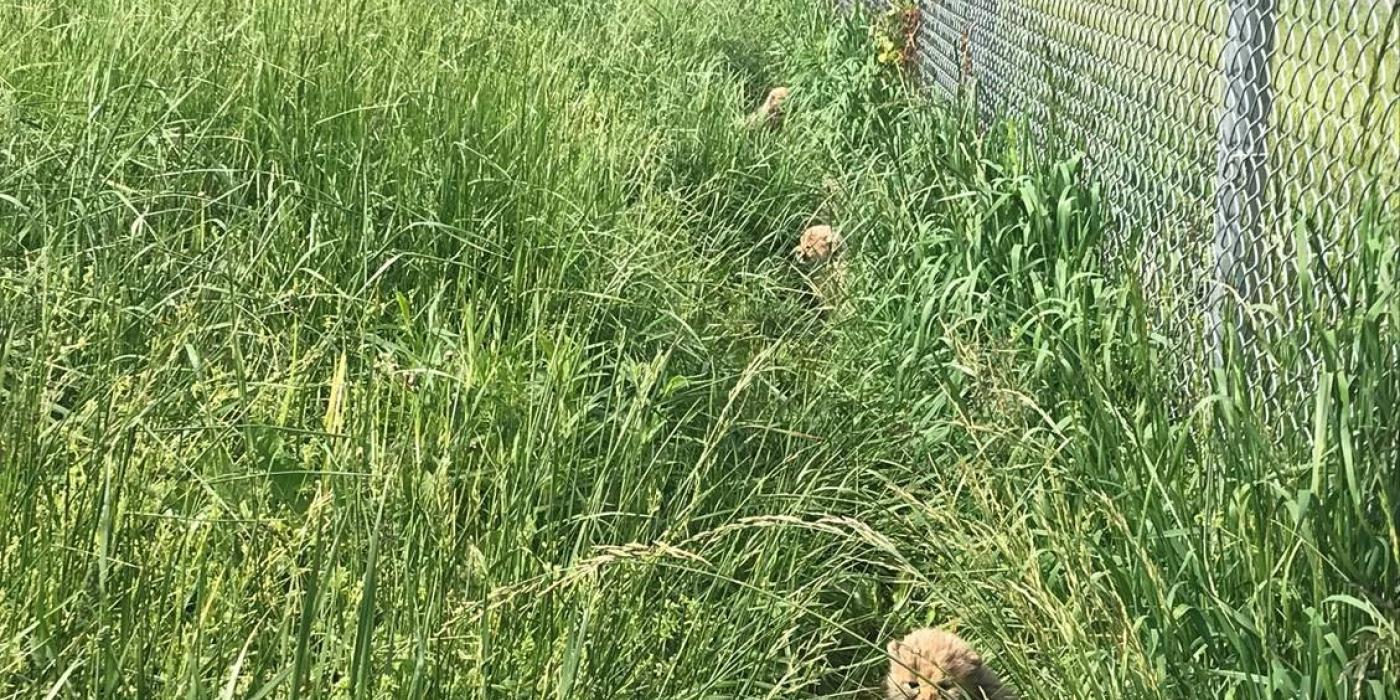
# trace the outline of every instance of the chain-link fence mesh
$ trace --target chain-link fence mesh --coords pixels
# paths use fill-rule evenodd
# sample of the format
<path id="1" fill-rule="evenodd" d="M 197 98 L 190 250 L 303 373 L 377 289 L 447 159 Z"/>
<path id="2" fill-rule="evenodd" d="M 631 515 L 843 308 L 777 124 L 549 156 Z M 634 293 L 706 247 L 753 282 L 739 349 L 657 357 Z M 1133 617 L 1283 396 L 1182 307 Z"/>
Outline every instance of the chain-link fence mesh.
<path id="1" fill-rule="evenodd" d="M 1321 362 L 1318 333 L 1343 307 L 1360 302 L 1350 263 L 1372 223 L 1400 204 L 1400 20 L 1393 0 L 924 0 L 916 2 L 865 2 L 874 11 L 916 10 L 919 67 L 927 85 L 950 96 L 971 84 L 982 118 L 1009 117 L 1022 123 L 1034 143 L 1055 153 L 1080 152 L 1110 196 L 1119 224 L 1104 255 L 1139 275 L 1162 337 L 1183 360 L 1180 376 L 1195 396 L 1209 378 L 1208 367 L 1229 349 L 1232 363 L 1248 363 L 1263 403 L 1296 428 L 1300 401 L 1279 401 L 1281 391 L 1296 400 L 1313 392 Z"/>

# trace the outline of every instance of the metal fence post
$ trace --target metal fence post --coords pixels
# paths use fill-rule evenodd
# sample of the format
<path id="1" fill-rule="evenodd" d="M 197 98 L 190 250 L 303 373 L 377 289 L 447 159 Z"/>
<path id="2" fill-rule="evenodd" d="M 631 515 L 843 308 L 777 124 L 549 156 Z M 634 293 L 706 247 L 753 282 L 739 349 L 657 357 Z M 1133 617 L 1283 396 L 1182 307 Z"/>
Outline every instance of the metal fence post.
<path id="1" fill-rule="evenodd" d="M 1220 59 L 1224 85 L 1218 136 L 1214 236 L 1214 274 L 1208 314 L 1211 353 L 1217 363 L 1223 361 L 1225 313 L 1230 295 L 1249 298 L 1245 273 L 1254 263 L 1252 252 L 1262 235 L 1262 211 L 1268 172 L 1267 130 L 1273 101 L 1270 66 L 1275 41 L 1277 0 L 1229 0 L 1226 42 Z"/>

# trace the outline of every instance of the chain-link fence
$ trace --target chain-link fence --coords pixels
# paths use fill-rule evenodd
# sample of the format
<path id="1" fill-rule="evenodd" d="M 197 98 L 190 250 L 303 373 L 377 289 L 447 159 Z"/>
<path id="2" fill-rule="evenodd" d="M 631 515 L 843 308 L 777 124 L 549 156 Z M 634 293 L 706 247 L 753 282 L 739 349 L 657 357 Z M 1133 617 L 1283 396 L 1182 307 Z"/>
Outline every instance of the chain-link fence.
<path id="1" fill-rule="evenodd" d="M 971 84 L 980 116 L 1017 118 L 1036 144 L 1053 152 L 1079 151 L 1108 192 L 1120 223 L 1104 254 L 1125 269 L 1135 269 L 1156 312 L 1159 333 L 1186 362 L 1181 376 L 1199 390 L 1213 359 L 1248 363 L 1264 404 L 1278 406 L 1296 425 L 1298 401 L 1276 402 L 1280 389 L 1297 399 L 1311 394 L 1322 359 L 1318 332 L 1366 291 L 1351 262 L 1376 224 L 1400 203 L 1400 20 L 1395 0 L 927 0 L 904 2 L 866 2 L 872 11 L 912 11 L 920 72 L 929 86 L 950 96 Z"/>

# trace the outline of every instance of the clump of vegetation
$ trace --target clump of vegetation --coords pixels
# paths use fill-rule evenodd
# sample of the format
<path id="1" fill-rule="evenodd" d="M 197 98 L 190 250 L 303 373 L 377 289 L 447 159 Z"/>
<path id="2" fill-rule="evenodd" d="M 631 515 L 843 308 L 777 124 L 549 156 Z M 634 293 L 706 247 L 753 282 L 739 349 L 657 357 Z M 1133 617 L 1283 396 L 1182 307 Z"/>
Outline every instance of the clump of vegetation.
<path id="1" fill-rule="evenodd" d="M 1396 223 L 1378 209 L 1345 245 L 1347 309 L 1323 308 L 1298 274 L 1301 331 L 1268 349 L 1282 360 L 1322 350 L 1303 431 L 1278 431 L 1254 368 L 1232 360 L 1183 411 L 1167 341 L 1149 330 L 1153 300 L 1100 261 L 1110 202 L 1076 160 L 1046 163 L 1011 133 L 919 96 L 881 64 L 864 25 L 810 1 L 535 2 L 137 0 L 125 3 L 41 3 L 0 9 L 0 95 L 0 529 L 0 693 L 29 697 L 849 697 L 879 692 L 888 638 L 920 625 L 953 626 L 1028 698 L 1390 697 L 1400 666 L 1397 435 L 1391 419 L 1400 400 Z M 848 236 L 839 317 L 806 305 L 792 237 L 817 218 Z M 777 83 L 793 88 L 781 130 L 743 128 L 742 113 Z"/>
<path id="2" fill-rule="evenodd" d="M 875 18 L 871 25 L 871 35 L 875 44 L 878 62 L 891 68 L 903 75 L 913 75 L 917 69 L 919 58 L 918 51 L 920 30 L 923 13 L 919 3 L 905 0 L 893 4 Z"/>

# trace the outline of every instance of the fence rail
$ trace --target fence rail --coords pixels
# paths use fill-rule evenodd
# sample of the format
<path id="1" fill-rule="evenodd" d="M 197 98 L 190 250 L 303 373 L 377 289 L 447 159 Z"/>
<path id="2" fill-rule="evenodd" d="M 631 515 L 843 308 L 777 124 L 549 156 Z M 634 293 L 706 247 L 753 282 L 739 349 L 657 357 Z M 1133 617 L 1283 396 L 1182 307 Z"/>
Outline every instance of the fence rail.
<path id="1" fill-rule="evenodd" d="M 929 88 L 949 96 L 971 83 L 982 117 L 1018 117 L 1037 145 L 1082 153 L 1114 203 L 1120 225 L 1105 254 L 1134 268 L 1155 308 L 1160 331 L 1192 365 L 1181 379 L 1200 382 L 1202 366 L 1221 362 L 1226 347 L 1255 368 L 1265 401 L 1284 390 L 1299 398 L 1311 394 L 1321 360 L 1315 335 L 1344 308 L 1358 302 L 1351 264 L 1369 222 L 1400 205 L 1400 20 L 1393 0 L 925 0 L 918 2 L 866 1 L 872 11 L 918 7 L 917 53 L 920 71 Z"/>

